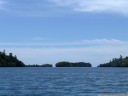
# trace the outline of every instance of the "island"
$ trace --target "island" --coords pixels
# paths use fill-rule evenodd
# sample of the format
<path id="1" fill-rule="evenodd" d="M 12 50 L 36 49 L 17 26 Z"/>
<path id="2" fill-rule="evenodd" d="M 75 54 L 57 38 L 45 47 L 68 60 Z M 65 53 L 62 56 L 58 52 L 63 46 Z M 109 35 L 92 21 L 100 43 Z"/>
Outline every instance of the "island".
<path id="1" fill-rule="evenodd" d="M 16 54 L 14 57 L 12 53 L 9 53 L 8 56 L 5 52 L 5 50 L 2 52 L 0 52 L 0 67 L 25 67 L 25 65 L 22 61 L 18 60 Z"/>
<path id="2" fill-rule="evenodd" d="M 41 65 L 41 67 L 53 67 L 53 65 L 51 64 L 45 64 Z"/>
<path id="3" fill-rule="evenodd" d="M 107 63 L 101 64 L 96 67 L 128 67 L 128 57 L 123 58 L 120 54 L 120 57 L 118 58 L 114 58 Z"/>
<path id="4" fill-rule="evenodd" d="M 53 65 L 51 64 L 45 64 L 41 65 L 35 64 L 31 64 L 33 65 L 26 65 L 26 67 L 53 67 Z"/>
<path id="5" fill-rule="evenodd" d="M 92 66 L 91 63 L 79 62 L 74 62 L 76 63 L 71 62 L 64 61 L 56 63 L 56 65 L 54 66 L 59 67 L 91 67 Z"/>

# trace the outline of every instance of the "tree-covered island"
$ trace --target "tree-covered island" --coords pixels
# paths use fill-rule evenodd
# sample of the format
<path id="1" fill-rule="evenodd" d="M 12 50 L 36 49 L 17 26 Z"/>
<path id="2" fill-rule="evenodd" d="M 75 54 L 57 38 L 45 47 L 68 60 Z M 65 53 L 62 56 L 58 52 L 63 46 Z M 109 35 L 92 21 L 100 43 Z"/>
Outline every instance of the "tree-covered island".
<path id="1" fill-rule="evenodd" d="M 120 54 L 120 57 L 118 58 L 114 58 L 111 60 L 110 61 L 110 62 L 102 64 L 101 64 L 98 66 L 96 67 L 128 67 L 128 57 L 123 58 Z"/>
<path id="2" fill-rule="evenodd" d="M 56 67 L 90 67 L 93 66 L 89 63 L 81 62 L 74 62 L 76 63 L 63 61 L 61 62 L 56 63 Z"/>
<path id="3" fill-rule="evenodd" d="M 5 49 L 2 53 L 0 50 L 0 67 L 53 67 L 52 64 L 46 64 L 40 65 L 36 64 L 30 65 L 25 65 L 22 61 L 18 60 L 16 54 L 14 57 L 12 53 L 7 54 L 5 51 Z"/>
<path id="4" fill-rule="evenodd" d="M 51 64 L 44 64 L 42 65 L 35 64 L 31 65 L 26 65 L 26 67 L 53 67 L 53 65 Z"/>
<path id="5" fill-rule="evenodd" d="M 0 67 L 25 67 L 25 65 L 22 61 L 18 60 L 16 54 L 14 57 L 12 53 L 8 53 L 10 54 L 8 56 L 5 52 L 5 50 L 2 52 L 0 52 Z"/>

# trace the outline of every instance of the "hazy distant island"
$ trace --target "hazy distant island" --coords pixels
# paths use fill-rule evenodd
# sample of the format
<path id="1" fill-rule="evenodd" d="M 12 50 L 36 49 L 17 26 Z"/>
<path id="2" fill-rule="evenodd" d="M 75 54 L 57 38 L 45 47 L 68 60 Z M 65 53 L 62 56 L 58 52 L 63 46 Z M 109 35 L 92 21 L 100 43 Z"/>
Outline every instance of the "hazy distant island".
<path id="1" fill-rule="evenodd" d="M 45 64 L 41 65 L 35 64 L 30 65 L 31 64 L 25 66 L 28 67 L 53 67 L 53 65 L 51 64 Z"/>
<path id="2" fill-rule="evenodd" d="M 56 67 L 90 67 L 93 66 L 89 63 L 82 62 L 78 62 L 72 63 L 74 62 L 70 62 L 62 61 L 64 62 L 60 62 L 56 63 Z"/>
<path id="3" fill-rule="evenodd" d="M 97 67 L 128 67 L 128 57 L 123 58 L 120 54 L 120 57 L 118 58 L 114 58 L 111 60 L 110 61 L 110 62 L 98 65 Z"/>

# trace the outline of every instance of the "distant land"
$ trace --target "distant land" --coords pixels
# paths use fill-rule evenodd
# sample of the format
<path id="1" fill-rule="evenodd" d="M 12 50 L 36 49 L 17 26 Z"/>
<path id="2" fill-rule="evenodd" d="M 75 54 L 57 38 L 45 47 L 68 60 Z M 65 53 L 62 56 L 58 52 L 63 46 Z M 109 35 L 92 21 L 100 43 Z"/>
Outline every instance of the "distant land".
<path id="1" fill-rule="evenodd" d="M 8 56 L 5 52 L 5 50 L 2 52 L 0 52 L 0 67 L 25 67 L 25 65 L 22 61 L 18 60 L 16 54 L 14 57 L 12 53 L 8 53 L 10 54 Z"/>
<path id="2" fill-rule="evenodd" d="M 14 57 L 12 53 L 10 53 L 7 55 L 5 51 L 5 49 L 2 53 L 0 50 L 0 67 L 53 67 L 53 65 L 51 64 L 46 64 L 40 65 L 36 64 L 28 65 L 24 64 L 23 62 L 18 59 L 16 55 Z M 120 54 L 120 57 L 118 58 L 114 58 L 107 63 L 100 64 L 96 67 L 128 67 L 128 57 L 123 58 Z M 79 62 L 73 62 L 61 61 L 63 62 L 59 62 L 55 64 L 55 67 L 92 67 L 92 64 L 91 63 Z"/>
<path id="3" fill-rule="evenodd" d="M 120 57 L 118 58 L 114 58 L 111 60 L 110 61 L 110 62 L 98 65 L 97 67 L 128 67 L 128 57 L 123 58 L 120 54 Z"/>
<path id="4" fill-rule="evenodd" d="M 25 65 L 22 61 L 18 60 L 16 54 L 14 57 L 12 53 L 10 53 L 7 55 L 5 51 L 5 50 L 2 52 L 0 52 L 0 67 L 53 67 L 52 64 L 47 64 L 39 65 L 35 64 L 31 65 Z"/>
<path id="5" fill-rule="evenodd" d="M 42 65 L 35 64 L 31 65 L 25 65 L 25 67 L 53 67 L 53 65 L 51 64 L 44 64 Z"/>
<path id="6" fill-rule="evenodd" d="M 82 62 L 78 62 L 72 63 L 74 62 L 70 62 L 62 61 L 64 62 L 60 62 L 56 63 L 56 67 L 90 67 L 93 66 L 89 63 Z"/>

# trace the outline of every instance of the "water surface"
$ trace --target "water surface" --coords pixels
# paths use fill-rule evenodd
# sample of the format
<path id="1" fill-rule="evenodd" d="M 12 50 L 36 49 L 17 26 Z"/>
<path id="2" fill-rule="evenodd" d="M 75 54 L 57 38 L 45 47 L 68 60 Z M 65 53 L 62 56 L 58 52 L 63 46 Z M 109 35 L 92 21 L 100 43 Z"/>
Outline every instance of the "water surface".
<path id="1" fill-rule="evenodd" d="M 25 68 L 0 68 L 0 95 L 3 96 L 97 96 L 98 93 L 106 92 L 113 93 L 127 93 L 128 87 L 128 69 L 126 68 L 33 68 L 27 67 Z"/>

